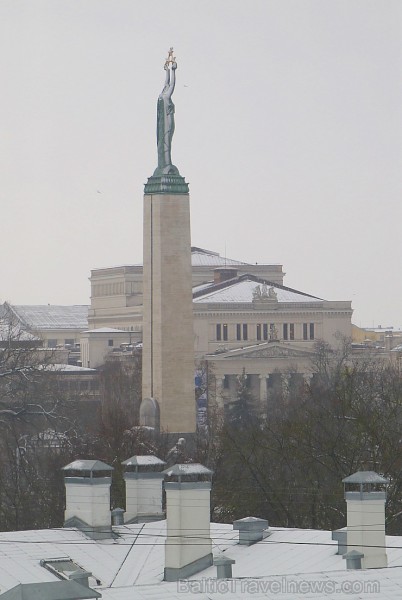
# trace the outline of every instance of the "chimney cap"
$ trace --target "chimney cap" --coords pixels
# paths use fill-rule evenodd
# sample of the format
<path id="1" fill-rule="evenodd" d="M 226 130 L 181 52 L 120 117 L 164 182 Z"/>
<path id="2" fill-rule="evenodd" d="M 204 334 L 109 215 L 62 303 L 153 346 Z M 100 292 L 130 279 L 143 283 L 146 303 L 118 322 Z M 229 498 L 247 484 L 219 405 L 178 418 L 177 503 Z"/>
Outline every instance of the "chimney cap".
<path id="1" fill-rule="evenodd" d="M 378 474 L 373 471 L 359 471 L 347 477 L 342 480 L 343 483 L 358 484 L 388 484 L 390 480 Z"/>
<path id="2" fill-rule="evenodd" d="M 168 477 L 172 477 L 177 478 L 179 483 L 181 483 L 183 477 L 185 481 L 192 481 L 199 480 L 206 478 L 209 482 L 213 474 L 213 471 L 198 463 L 186 463 L 182 464 L 176 464 L 164 470 L 162 474 Z"/>
<path id="3" fill-rule="evenodd" d="M 153 455 L 135 455 L 130 458 L 125 460 L 120 464 L 127 466 L 145 467 L 148 466 L 161 466 L 166 464 L 166 462 Z"/>
<path id="4" fill-rule="evenodd" d="M 186 463 L 182 464 L 176 464 L 164 470 L 163 474 L 170 476 L 189 475 L 212 475 L 213 471 L 207 468 L 199 463 Z"/>
<path id="5" fill-rule="evenodd" d="M 108 471 L 109 472 L 114 470 L 114 468 L 101 461 L 97 460 L 83 460 L 79 459 L 70 463 L 61 469 L 64 471 L 72 471 L 93 472 L 97 472 Z"/>

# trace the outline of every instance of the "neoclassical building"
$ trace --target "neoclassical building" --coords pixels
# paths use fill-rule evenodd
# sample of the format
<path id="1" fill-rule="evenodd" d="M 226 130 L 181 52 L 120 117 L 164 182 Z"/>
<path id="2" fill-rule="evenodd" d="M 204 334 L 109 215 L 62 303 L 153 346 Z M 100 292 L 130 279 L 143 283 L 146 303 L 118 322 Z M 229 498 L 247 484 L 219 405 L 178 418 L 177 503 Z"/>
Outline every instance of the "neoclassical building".
<path id="1" fill-rule="evenodd" d="M 91 302 L 88 315 L 88 324 L 90 329 L 109 327 L 132 332 L 132 339 L 136 341 L 142 341 L 142 330 L 143 272 L 142 265 L 125 265 L 116 267 L 95 269 L 91 271 L 90 281 L 91 287 Z M 238 275 L 250 274 L 276 284 L 283 284 L 284 273 L 281 265 L 259 264 L 255 265 L 223 257 L 217 253 L 196 247 L 191 247 L 192 281 L 193 288 L 214 281 L 215 269 L 235 269 Z"/>
<path id="2" fill-rule="evenodd" d="M 236 392 L 236 378 L 245 370 L 253 395 L 265 404 L 274 386 L 296 384 L 309 375 L 315 342 L 322 339 L 336 348 L 345 337 L 351 338 L 351 301 L 327 301 L 284 285 L 283 265 L 253 264 L 222 257 L 218 253 L 192 246 L 193 315 L 194 319 L 194 353 L 196 363 L 207 361 L 214 375 L 216 400 L 219 404 L 232 398 Z M 135 265 L 92 270 L 91 275 L 91 302 L 88 319 L 89 330 L 112 328 L 126 332 L 133 344 L 142 341 L 142 265 Z"/>
<path id="3" fill-rule="evenodd" d="M 278 385 L 297 385 L 310 374 L 316 340 L 323 340 L 335 347 L 352 334 L 350 301 L 327 301 L 284 285 L 285 274 L 281 264 L 253 264 L 231 259 L 198 247 L 191 247 L 193 298 L 194 347 L 195 367 L 201 362 L 209 365 L 213 378 L 208 387 L 218 403 L 227 401 L 235 396 L 238 375 L 245 371 L 252 395 L 264 405 Z M 42 339 L 44 347 L 66 348 L 71 354 L 72 346 L 79 348 L 82 368 L 98 368 L 109 357 L 129 359 L 130 349 L 142 344 L 142 265 L 126 265 L 92 270 L 90 306 L 75 307 L 43 306 L 8 306 L 17 319 Z"/>

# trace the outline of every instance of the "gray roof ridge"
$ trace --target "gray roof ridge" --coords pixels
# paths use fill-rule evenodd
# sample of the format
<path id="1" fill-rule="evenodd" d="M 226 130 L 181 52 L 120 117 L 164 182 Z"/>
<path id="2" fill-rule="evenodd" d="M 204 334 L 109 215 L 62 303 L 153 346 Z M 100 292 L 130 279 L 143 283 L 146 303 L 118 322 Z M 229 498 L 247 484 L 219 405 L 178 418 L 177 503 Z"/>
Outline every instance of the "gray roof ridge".
<path id="1" fill-rule="evenodd" d="M 242 281 L 250 280 L 260 284 L 265 284 L 272 287 L 299 294 L 311 298 L 323 301 L 323 299 L 299 290 L 277 283 L 271 281 L 248 273 L 246 273 L 216 284 L 212 283 L 210 287 L 197 291 L 193 293 L 193 298 L 197 298 L 231 286 Z"/>

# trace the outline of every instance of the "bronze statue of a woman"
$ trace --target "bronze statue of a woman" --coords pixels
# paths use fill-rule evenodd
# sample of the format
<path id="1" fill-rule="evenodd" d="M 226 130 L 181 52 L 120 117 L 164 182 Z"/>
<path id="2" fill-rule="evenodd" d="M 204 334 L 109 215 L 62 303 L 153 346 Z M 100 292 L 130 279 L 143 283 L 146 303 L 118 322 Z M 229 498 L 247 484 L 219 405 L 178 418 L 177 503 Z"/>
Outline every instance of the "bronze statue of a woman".
<path id="1" fill-rule="evenodd" d="M 165 84 L 158 98 L 157 107 L 157 143 L 158 165 L 153 174 L 148 180 L 144 188 L 144 194 L 148 195 L 155 194 L 189 194 L 188 185 L 180 174 L 178 168 L 172 164 L 171 151 L 172 140 L 175 128 L 175 123 L 174 119 L 175 107 L 172 100 L 172 96 L 175 86 L 175 74 L 177 67 L 176 59 L 173 55 L 173 48 L 170 48 L 167 59 L 165 60 L 164 67 L 166 74 Z"/>
<path id="2" fill-rule="evenodd" d="M 165 174 L 179 174 L 178 169 L 172 164 L 171 153 L 171 145 L 175 127 L 174 118 L 175 107 L 172 100 L 172 96 L 175 86 L 175 72 L 178 67 L 174 56 L 173 58 L 173 48 L 171 48 L 164 65 L 166 73 L 165 85 L 158 98 L 157 109 L 157 138 L 158 160 L 158 166 L 153 176 Z"/>

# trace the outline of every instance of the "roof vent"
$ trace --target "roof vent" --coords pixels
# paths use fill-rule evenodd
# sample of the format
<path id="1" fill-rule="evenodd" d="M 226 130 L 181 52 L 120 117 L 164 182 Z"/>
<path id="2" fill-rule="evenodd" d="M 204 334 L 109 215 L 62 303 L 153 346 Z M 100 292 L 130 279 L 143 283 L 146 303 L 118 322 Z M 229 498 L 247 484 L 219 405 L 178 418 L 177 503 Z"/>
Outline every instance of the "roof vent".
<path id="1" fill-rule="evenodd" d="M 339 555 L 343 555 L 347 553 L 347 527 L 332 531 L 332 540 L 334 540 L 338 542 L 338 550 L 337 554 Z"/>
<path id="2" fill-rule="evenodd" d="M 215 556 L 213 560 L 213 564 L 217 567 L 217 579 L 225 579 L 232 578 L 232 566 L 236 561 L 222 554 L 221 555 Z"/>
<path id="3" fill-rule="evenodd" d="M 344 554 L 343 558 L 346 559 L 346 563 L 348 571 L 349 570 L 360 570 L 362 567 L 362 559 L 364 558 L 364 554 L 360 552 L 355 550 L 352 550 Z"/>
<path id="4" fill-rule="evenodd" d="M 115 526 L 119 526 L 124 524 L 124 509 L 118 507 L 118 508 L 113 509 L 111 513 L 112 521 L 112 525 Z"/>
<path id="5" fill-rule="evenodd" d="M 247 518 L 240 519 L 233 522 L 233 529 L 239 531 L 239 545 L 251 545 L 269 536 L 270 534 L 268 530 L 269 528 L 267 520 L 255 517 L 245 517 Z"/>

